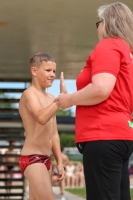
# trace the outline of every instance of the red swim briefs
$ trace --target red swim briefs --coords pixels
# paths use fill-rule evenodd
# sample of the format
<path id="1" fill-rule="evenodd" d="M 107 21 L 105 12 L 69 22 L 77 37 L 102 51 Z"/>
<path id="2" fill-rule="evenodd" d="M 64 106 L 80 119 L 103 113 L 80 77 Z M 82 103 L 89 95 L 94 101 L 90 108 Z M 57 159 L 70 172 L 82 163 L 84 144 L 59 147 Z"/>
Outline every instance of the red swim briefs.
<path id="1" fill-rule="evenodd" d="M 48 171 L 50 169 L 51 163 L 51 157 L 46 155 L 34 154 L 32 155 L 21 155 L 19 159 L 19 165 L 20 169 L 22 172 L 23 174 L 24 172 L 24 171 L 26 168 L 28 166 L 35 163 L 42 163 L 46 165 Z"/>

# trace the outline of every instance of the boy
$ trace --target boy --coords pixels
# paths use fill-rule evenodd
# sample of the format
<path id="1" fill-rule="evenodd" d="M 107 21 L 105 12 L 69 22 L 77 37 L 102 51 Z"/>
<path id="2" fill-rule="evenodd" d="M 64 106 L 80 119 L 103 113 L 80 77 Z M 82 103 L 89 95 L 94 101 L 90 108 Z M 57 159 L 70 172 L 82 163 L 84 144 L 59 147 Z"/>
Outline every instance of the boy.
<path id="1" fill-rule="evenodd" d="M 30 59 L 30 65 L 32 77 L 32 83 L 30 87 L 24 91 L 21 97 L 19 105 L 19 112 L 22 119 L 26 134 L 26 137 L 19 161 L 20 168 L 29 182 L 29 190 L 30 200 L 53 200 L 54 198 L 51 185 L 51 151 L 53 152 L 55 159 L 57 163 L 58 173 L 57 181 L 62 181 L 64 177 L 64 172 L 61 155 L 59 135 L 58 134 L 55 114 L 59 107 L 58 102 L 54 102 L 54 96 L 46 92 L 46 88 L 50 87 L 55 79 L 56 67 L 56 63 L 54 59 L 50 56 L 46 54 L 42 53 L 38 53 Z"/>

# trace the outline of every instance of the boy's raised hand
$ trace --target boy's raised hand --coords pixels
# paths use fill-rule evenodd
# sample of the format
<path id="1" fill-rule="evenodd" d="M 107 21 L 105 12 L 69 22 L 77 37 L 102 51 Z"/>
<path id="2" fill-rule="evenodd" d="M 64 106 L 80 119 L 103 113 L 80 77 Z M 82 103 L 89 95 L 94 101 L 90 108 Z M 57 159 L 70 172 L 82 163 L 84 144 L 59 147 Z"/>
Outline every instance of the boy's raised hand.
<path id="1" fill-rule="evenodd" d="M 64 76 L 63 72 L 61 72 L 60 79 L 60 94 L 67 94 L 67 91 L 66 86 L 64 82 Z"/>
<path id="2" fill-rule="evenodd" d="M 62 108 L 60 109 L 65 110 L 67 108 L 71 107 L 72 105 L 70 98 L 71 95 L 69 94 L 67 94 L 66 86 L 64 82 L 64 77 L 63 72 L 61 72 L 60 79 L 60 95 L 56 98 L 55 98 L 54 102 L 58 102 L 59 104 L 59 108 Z"/>

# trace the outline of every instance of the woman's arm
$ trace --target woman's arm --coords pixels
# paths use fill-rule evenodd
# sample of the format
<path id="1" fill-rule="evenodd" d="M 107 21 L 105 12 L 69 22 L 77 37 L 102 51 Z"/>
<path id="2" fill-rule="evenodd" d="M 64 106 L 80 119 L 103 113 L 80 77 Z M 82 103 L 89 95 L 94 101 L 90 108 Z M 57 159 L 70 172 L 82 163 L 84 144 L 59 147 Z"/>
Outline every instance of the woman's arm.
<path id="1" fill-rule="evenodd" d="M 100 103 L 104 101 L 108 98 L 114 87 L 115 86 L 116 78 L 113 74 L 107 73 L 101 73 L 94 75 L 92 78 L 92 82 L 82 89 L 72 94 L 61 94 L 59 97 L 60 107 L 63 109 L 71 107 L 73 105 L 95 105 Z"/>

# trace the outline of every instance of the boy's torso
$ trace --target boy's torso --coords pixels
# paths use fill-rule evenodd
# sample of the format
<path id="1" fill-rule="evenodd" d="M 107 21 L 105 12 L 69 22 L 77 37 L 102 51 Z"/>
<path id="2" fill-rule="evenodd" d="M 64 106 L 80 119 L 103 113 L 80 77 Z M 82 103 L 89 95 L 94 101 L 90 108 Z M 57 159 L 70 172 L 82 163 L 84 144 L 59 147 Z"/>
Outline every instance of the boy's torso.
<path id="1" fill-rule="evenodd" d="M 41 125 L 38 123 L 36 121 L 32 114 L 30 113 L 26 106 L 26 103 L 24 98 L 21 98 L 19 107 L 19 111 L 22 119 L 25 131 L 26 136 L 23 148 L 22 149 L 21 154 L 24 155 L 39 154 L 45 154 L 49 155 L 51 154 L 52 144 L 52 140 L 54 123 L 54 119 L 52 117 L 45 125 Z M 42 96 L 38 95 L 38 99 L 41 105 L 42 109 L 46 107 L 51 103 L 51 99 L 47 98 L 46 100 L 44 96 Z"/>

